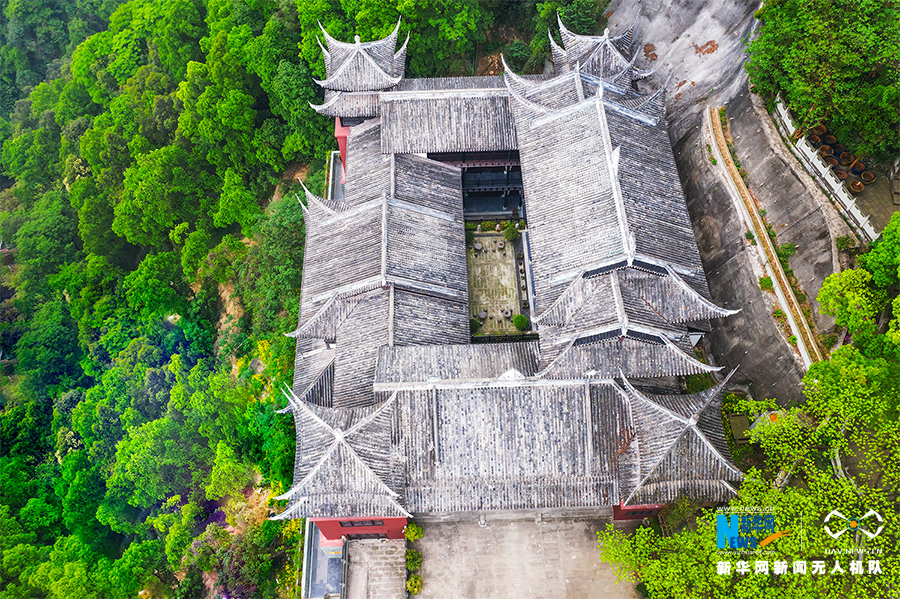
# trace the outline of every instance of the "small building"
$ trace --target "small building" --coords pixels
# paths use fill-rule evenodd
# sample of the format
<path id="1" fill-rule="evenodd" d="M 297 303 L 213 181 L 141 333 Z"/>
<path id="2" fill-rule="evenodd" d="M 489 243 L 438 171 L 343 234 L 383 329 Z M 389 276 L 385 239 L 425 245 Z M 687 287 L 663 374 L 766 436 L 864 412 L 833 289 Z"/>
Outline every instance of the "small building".
<path id="1" fill-rule="evenodd" d="M 695 357 L 693 343 L 712 321 L 732 314 L 711 301 L 666 129 L 663 87 L 649 96 L 638 93 L 634 83 L 650 74 L 635 68 L 633 28 L 617 36 L 579 36 L 560 24 L 563 46 L 552 45 L 555 77 L 518 76 L 507 68 L 504 77 L 404 79 L 405 42 L 396 50 L 399 27 L 383 41 L 344 43 L 325 35 L 325 101 L 316 111 L 335 120 L 345 175 L 343 198 L 328 199 L 305 193 L 306 243 L 297 342 L 294 382 L 287 409 L 295 419 L 297 436 L 294 485 L 281 497 L 289 502 L 278 518 L 309 518 L 326 539 L 400 538 L 407 517 L 419 515 L 447 518 L 473 512 L 514 510 L 561 514 L 588 512 L 638 518 L 683 494 L 708 503 L 728 500 L 743 476 L 731 460 L 722 427 L 722 383 L 700 394 L 678 395 L 674 377 L 718 371 Z M 522 242 L 528 313 L 538 335 L 503 343 L 473 343 L 464 222 L 486 212 L 528 219 Z"/>

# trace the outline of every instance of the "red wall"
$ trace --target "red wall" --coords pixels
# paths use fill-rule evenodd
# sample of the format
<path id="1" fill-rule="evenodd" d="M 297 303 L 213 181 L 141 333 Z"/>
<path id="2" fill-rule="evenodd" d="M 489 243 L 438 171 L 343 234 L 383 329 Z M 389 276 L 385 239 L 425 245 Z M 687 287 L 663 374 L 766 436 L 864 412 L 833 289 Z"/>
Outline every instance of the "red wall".
<path id="1" fill-rule="evenodd" d="M 384 533 L 391 539 L 404 539 L 403 529 L 407 522 L 407 518 L 322 518 L 320 519 L 311 519 L 317 526 L 326 539 L 335 540 L 349 534 Z M 342 527 L 339 522 L 357 521 L 380 520 L 384 524 L 380 526 L 362 526 Z"/>
<path id="2" fill-rule="evenodd" d="M 627 520 L 642 519 L 646 517 L 654 516 L 658 514 L 665 504 L 637 505 L 625 506 L 621 504 L 618 506 L 613 506 L 613 516 L 614 520 Z"/>
<path id="3" fill-rule="evenodd" d="M 343 168 L 341 178 L 341 183 L 345 182 L 346 161 L 347 153 L 347 138 L 350 131 L 349 127 L 345 127 L 341 124 L 340 117 L 335 117 L 335 130 L 334 134 L 337 139 L 339 147 L 341 160 Z"/>

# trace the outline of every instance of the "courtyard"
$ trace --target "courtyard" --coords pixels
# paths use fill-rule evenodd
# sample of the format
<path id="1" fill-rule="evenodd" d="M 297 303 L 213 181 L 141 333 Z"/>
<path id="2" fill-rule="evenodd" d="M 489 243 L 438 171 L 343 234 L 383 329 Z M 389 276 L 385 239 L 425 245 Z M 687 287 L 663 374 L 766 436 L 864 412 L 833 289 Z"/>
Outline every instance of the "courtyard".
<path id="1" fill-rule="evenodd" d="M 480 333 L 492 335 L 518 333 L 512 321 L 516 315 L 523 313 L 522 302 L 527 296 L 523 288 L 525 279 L 517 273 L 517 251 L 515 247 L 522 242 L 507 242 L 500 233 L 478 231 L 474 235 L 474 239 L 467 247 L 467 258 L 470 316 L 481 323 Z"/>
<path id="2" fill-rule="evenodd" d="M 632 583 L 618 583 L 610 564 L 602 561 L 597 545 L 596 532 L 607 525 L 608 520 L 601 518 L 554 520 L 489 520 L 481 527 L 473 516 L 471 520 L 460 522 L 423 522 L 424 536 L 412 545 L 423 554 L 423 565 L 419 572 L 423 580 L 423 589 L 420 595 L 423 599 L 468 599 L 472 598 L 511 599 L 587 598 L 598 599 L 635 599 L 639 597 Z M 623 525 L 632 527 L 630 522 Z"/>

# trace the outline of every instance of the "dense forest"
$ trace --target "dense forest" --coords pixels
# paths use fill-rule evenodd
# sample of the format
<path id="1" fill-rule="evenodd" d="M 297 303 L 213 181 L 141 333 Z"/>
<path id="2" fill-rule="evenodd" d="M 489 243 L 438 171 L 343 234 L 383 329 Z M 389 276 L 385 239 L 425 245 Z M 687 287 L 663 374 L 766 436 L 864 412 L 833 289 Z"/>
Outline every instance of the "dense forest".
<path id="1" fill-rule="evenodd" d="M 302 212 L 295 197 L 294 178 L 301 175 L 316 192 L 324 188 L 326 152 L 336 148 L 330 121 L 309 109 L 323 98 L 312 78 L 325 75 L 318 43 L 318 20 L 338 39 L 384 37 L 402 16 L 401 33 L 410 33 L 407 75 L 473 74 L 478 54 L 504 49 L 519 68 L 540 69 L 548 55 L 547 27 L 554 28 L 557 10 L 576 32 L 602 32 L 604 3 L 593 0 L 511 4 L 494 0 L 391 2 L 368 0 L 104 0 L 64 3 L 53 0 L 11 0 L 0 3 L 0 139 L 2 143 L 0 191 L 0 334 L 0 598 L 112 599 L 130 597 L 295 596 L 302 524 L 267 521 L 274 509 L 269 499 L 291 484 L 294 434 L 291 417 L 274 413 L 284 403 L 280 389 L 292 376 L 293 343 L 282 335 L 296 325 L 304 239 Z"/>

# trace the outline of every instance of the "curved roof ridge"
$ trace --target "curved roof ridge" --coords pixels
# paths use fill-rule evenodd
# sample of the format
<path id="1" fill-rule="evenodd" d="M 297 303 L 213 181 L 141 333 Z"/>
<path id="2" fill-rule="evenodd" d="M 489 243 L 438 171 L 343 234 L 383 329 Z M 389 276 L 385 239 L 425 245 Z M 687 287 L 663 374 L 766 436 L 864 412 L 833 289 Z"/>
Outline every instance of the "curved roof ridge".
<path id="1" fill-rule="evenodd" d="M 586 271 L 582 270 L 551 305 L 539 315 L 534 317 L 534 322 L 539 324 L 543 321 L 559 306 L 565 301 L 567 300 L 569 295 L 575 293 L 575 288 L 584 284 L 585 281 L 590 282 L 595 280 L 593 279 L 586 279 L 584 275 Z M 569 316 L 560 324 L 564 324 L 572 316 Z"/>
<path id="2" fill-rule="evenodd" d="M 587 70 L 591 70 L 589 66 L 597 61 L 602 59 L 602 55 L 605 51 L 612 55 L 613 61 L 619 63 L 623 68 L 615 76 L 621 75 L 622 70 L 627 69 L 630 62 L 628 58 L 624 57 L 618 49 L 614 46 L 606 35 L 605 36 L 596 39 L 597 46 L 592 50 L 590 54 L 584 62 Z M 601 79 L 610 75 L 601 72 Z"/>
<path id="3" fill-rule="evenodd" d="M 676 346 L 668 337 L 662 336 L 662 338 L 667 346 L 681 356 L 692 365 L 703 371 L 710 372 L 719 372 L 724 367 L 718 366 L 713 366 L 704 363 L 691 356 Z"/>
<path id="4" fill-rule="evenodd" d="M 650 399 L 645 395 L 634 387 L 627 379 L 620 367 L 619 371 L 620 377 L 623 383 L 623 386 L 630 395 L 642 400 L 659 411 L 664 413 L 673 419 L 688 426 L 690 420 Z"/>
<path id="5" fill-rule="evenodd" d="M 719 384 L 692 396 L 706 395 L 705 399 L 701 406 L 695 409 L 689 419 L 658 403 L 639 391 L 631 384 L 620 369 L 620 376 L 625 387 L 633 397 L 643 401 L 647 405 L 665 414 L 674 420 L 683 424 L 684 428 L 672 442 L 667 449 L 653 464 L 637 485 L 623 502 L 627 504 L 631 499 L 647 482 L 660 467 L 668 456 L 672 454 L 674 449 L 688 433 L 693 432 L 697 437 L 722 464 L 739 477 L 743 477 L 743 473 L 738 469 L 728 457 L 723 455 L 707 437 L 698 425 L 700 415 L 707 410 L 737 369 L 733 369 Z"/>
<path id="6" fill-rule="evenodd" d="M 532 110 L 541 115 L 546 115 L 550 113 L 550 110 L 528 99 L 516 92 L 516 90 L 510 85 L 507 76 L 514 81 L 526 81 L 518 75 L 511 74 L 511 71 L 504 71 L 504 81 L 510 96 L 523 106 Z"/>
<path id="7" fill-rule="evenodd" d="M 308 189 L 303 181 L 298 178 L 298 181 L 303 189 L 307 200 L 307 204 L 304 208 L 309 209 L 311 204 L 316 206 L 326 211 L 331 216 L 335 216 L 341 212 L 343 208 L 333 201 L 327 200 L 313 193 Z M 302 201 L 300 206 L 303 206 Z"/>
<path id="8" fill-rule="evenodd" d="M 364 48 L 368 48 L 382 44 L 391 45 L 386 42 L 393 40 L 393 46 L 395 46 L 403 16 L 399 17 L 394 29 L 389 35 L 384 38 L 367 42 L 361 42 L 358 34 L 356 35 L 354 43 L 340 41 L 330 35 L 318 19 L 317 22 L 326 39 L 329 49 L 338 48 L 350 49 L 357 46 Z"/>
<path id="9" fill-rule="evenodd" d="M 640 111 L 646 106 L 653 102 L 659 98 L 664 94 L 666 89 L 671 81 L 672 77 L 671 71 L 666 79 L 665 83 L 655 92 L 651 95 L 646 98 L 642 103 L 636 106 L 635 110 Z"/>
<path id="10" fill-rule="evenodd" d="M 548 372 L 570 351 L 574 344 L 577 338 L 571 340 L 566 343 L 566 347 L 549 363 L 546 367 L 535 374 L 535 378 L 541 378 Z"/>
<path id="11" fill-rule="evenodd" d="M 358 44 L 333 74 L 329 76 L 324 80 L 313 80 L 321 87 L 335 91 L 372 91 L 389 88 L 399 84 L 403 77 L 388 75 L 369 53 L 363 50 Z M 343 89 L 351 86 L 348 83 L 341 80 L 356 60 L 368 61 L 370 67 L 375 69 L 373 74 L 376 79 L 381 77 L 381 81 L 367 82 L 363 85 L 371 86 L 370 89 Z"/>
<path id="12" fill-rule="evenodd" d="M 332 455 L 343 445 L 365 470 L 369 471 L 381 486 L 393 497 L 398 497 L 397 493 L 390 489 L 361 458 L 347 440 L 348 436 L 357 432 L 362 428 L 370 423 L 393 403 L 398 395 L 398 389 L 377 408 L 354 423 L 345 431 L 336 428 L 326 422 L 305 402 L 299 399 L 291 390 L 286 388 L 285 394 L 294 410 L 295 415 L 300 410 L 317 425 L 323 427 L 333 435 L 332 443 L 325 451 L 322 456 L 302 480 L 295 482 L 287 492 L 274 498 L 279 500 L 288 499 L 294 496 L 307 484 L 311 481 Z M 333 408 L 319 408 L 326 410 L 333 410 Z"/>
<path id="13" fill-rule="evenodd" d="M 557 11 L 557 19 L 560 32 L 564 46 L 566 46 L 566 38 L 568 38 L 572 41 L 585 41 L 591 43 L 595 43 L 600 42 L 605 39 L 609 39 L 609 27 L 605 28 L 603 36 L 596 36 L 577 34 L 569 30 L 564 24 L 561 18 L 559 11 Z"/>
<path id="14" fill-rule="evenodd" d="M 345 92 L 341 91 L 337 91 L 330 100 L 326 101 L 321 104 L 314 104 L 310 101 L 308 101 L 309 106 L 318 113 L 322 114 L 324 110 L 325 110 L 336 104 L 341 96 Z"/>
<path id="15" fill-rule="evenodd" d="M 549 27 L 547 31 L 550 42 L 551 54 L 554 63 L 554 67 L 559 70 L 564 67 L 568 68 L 570 67 L 569 62 L 570 59 L 566 50 L 558 45 L 552 36 Z"/>
<path id="16" fill-rule="evenodd" d="M 639 17 L 640 17 L 640 10 L 639 8 L 628 27 L 621 33 L 611 38 L 612 43 L 621 42 L 615 46 L 623 53 L 626 49 L 630 49 L 637 37 Z M 638 54 L 635 51 L 635 56 Z"/>
<path id="17" fill-rule="evenodd" d="M 686 282 L 681 277 L 670 264 L 666 263 L 664 266 L 670 277 L 691 296 L 697 299 L 700 303 L 721 316 L 728 316 L 739 313 L 741 309 L 730 310 L 719 306 L 701 295 Z"/>
<path id="18" fill-rule="evenodd" d="M 403 76 L 405 72 L 405 61 L 407 53 L 408 43 L 410 39 L 410 35 L 408 32 L 406 39 L 400 49 L 394 53 L 394 76 Z"/>

